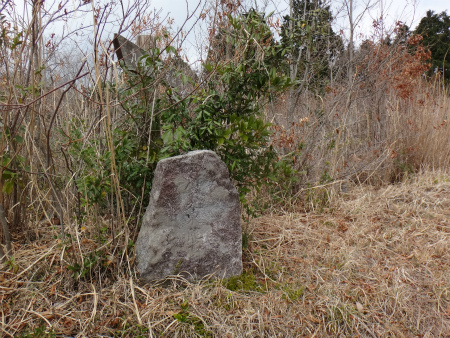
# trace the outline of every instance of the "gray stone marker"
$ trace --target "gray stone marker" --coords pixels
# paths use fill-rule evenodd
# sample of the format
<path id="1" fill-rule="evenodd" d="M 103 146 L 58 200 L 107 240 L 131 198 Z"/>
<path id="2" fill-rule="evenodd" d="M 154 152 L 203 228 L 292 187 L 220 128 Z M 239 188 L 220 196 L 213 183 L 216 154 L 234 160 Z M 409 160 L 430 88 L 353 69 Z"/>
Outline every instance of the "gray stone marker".
<path id="1" fill-rule="evenodd" d="M 136 243 L 137 265 L 144 281 L 158 280 L 174 274 L 185 273 L 188 279 L 199 279 L 214 272 L 219 278 L 242 274 L 242 240 L 240 210 L 240 205 L 237 191 L 230 180 L 227 167 L 214 151 L 200 150 L 183 155 L 161 160 L 156 167 L 149 205 L 144 216 L 141 229 Z"/>
<path id="2" fill-rule="evenodd" d="M 141 35 L 137 36 L 137 45 L 122 36 L 117 34 L 114 34 L 113 44 L 115 52 L 119 61 L 122 61 L 125 66 L 132 72 L 136 72 L 139 60 L 145 55 L 149 56 L 149 50 L 156 47 L 156 38 L 149 35 Z M 191 85 L 184 83 L 181 77 L 178 73 L 179 70 L 186 76 L 192 79 L 196 80 L 197 76 L 187 63 L 183 61 L 181 57 L 176 57 L 169 60 L 166 57 L 164 69 L 158 74 L 161 75 L 165 82 L 171 86 L 179 89 L 182 93 L 186 94 L 188 90 L 192 89 Z M 151 75 L 152 68 L 146 70 L 145 63 L 141 63 L 141 71 L 148 72 L 147 75 Z"/>
<path id="3" fill-rule="evenodd" d="M 117 56 L 119 61 L 123 61 L 128 68 L 135 71 L 137 66 L 137 63 L 141 57 L 148 54 L 148 52 L 120 35 L 114 34 L 113 44 L 114 46 L 115 52 Z"/>

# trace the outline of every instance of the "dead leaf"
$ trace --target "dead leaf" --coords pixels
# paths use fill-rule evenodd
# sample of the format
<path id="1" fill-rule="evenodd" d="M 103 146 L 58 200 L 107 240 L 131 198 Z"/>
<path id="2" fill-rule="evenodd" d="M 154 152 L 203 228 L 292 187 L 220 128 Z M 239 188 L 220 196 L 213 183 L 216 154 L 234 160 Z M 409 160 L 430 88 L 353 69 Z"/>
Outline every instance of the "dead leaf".
<path id="1" fill-rule="evenodd" d="M 72 333 L 73 329 L 74 323 L 72 320 L 66 317 L 63 322 L 63 323 L 65 330 L 66 334 L 68 334 Z"/>
<path id="2" fill-rule="evenodd" d="M 48 320 L 50 320 L 54 319 L 55 316 L 54 315 L 51 311 L 46 311 L 42 313 L 41 312 L 41 316 Z"/>
<path id="3" fill-rule="evenodd" d="M 341 222 L 340 223 L 338 227 L 338 230 L 342 232 L 346 232 L 348 230 L 348 226 L 345 223 Z"/>
<path id="4" fill-rule="evenodd" d="M 378 316 L 374 316 L 374 318 L 379 324 L 383 324 L 383 323 L 379 317 Z"/>
<path id="5" fill-rule="evenodd" d="M 406 260 L 413 258 L 411 257 L 414 257 L 414 254 L 410 254 L 409 256 L 405 257 L 402 258 Z"/>
<path id="6" fill-rule="evenodd" d="M 310 314 L 308 315 L 308 319 L 314 323 L 319 323 L 321 322 L 320 319 L 317 318 Z"/>
<path id="7" fill-rule="evenodd" d="M 356 307 L 358 311 L 362 313 L 364 309 L 363 305 L 361 303 L 357 302 L 356 303 Z"/>

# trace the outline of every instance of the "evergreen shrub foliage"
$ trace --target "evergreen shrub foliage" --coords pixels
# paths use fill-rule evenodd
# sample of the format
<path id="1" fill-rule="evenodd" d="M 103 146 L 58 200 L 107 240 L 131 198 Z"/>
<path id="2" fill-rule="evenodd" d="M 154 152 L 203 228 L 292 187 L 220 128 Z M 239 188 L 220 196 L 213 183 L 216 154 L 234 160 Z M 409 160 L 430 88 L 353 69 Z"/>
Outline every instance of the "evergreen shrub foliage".
<path id="1" fill-rule="evenodd" d="M 269 102 L 275 93 L 286 89 L 292 84 L 290 79 L 280 71 L 279 55 L 282 47 L 273 42 L 272 34 L 262 14 L 251 11 L 243 15 L 227 18 L 232 32 L 226 37 L 233 46 L 233 57 L 228 60 L 207 61 L 202 65 L 203 71 L 199 79 L 194 79 L 173 67 L 175 59 L 179 65 L 180 57 L 172 46 L 162 51 L 156 48 L 140 59 L 136 70 L 129 70 L 122 64 L 128 83 L 120 88 L 111 83 L 111 88 L 118 92 L 126 114 L 120 122 L 115 124 L 112 133 L 116 163 L 120 184 L 125 192 L 137 198 L 144 197 L 143 205 L 147 203 L 156 164 L 162 159 L 200 149 L 214 150 L 227 165 L 239 192 L 241 202 L 250 211 L 246 196 L 250 189 L 272 181 L 278 176 L 274 173 L 280 168 L 276 153 L 270 143 L 270 124 L 265 122 L 262 115 L 263 106 Z M 110 168 L 111 154 L 106 151 L 103 157 L 94 155 L 92 149 L 99 145 L 86 146 L 82 149 L 72 149 L 85 164 L 86 172 L 79 176 L 77 183 L 80 190 L 91 202 L 100 203 L 106 192 L 110 192 Z M 174 76 L 183 85 L 180 89 L 172 85 Z M 106 142 L 98 139 L 97 143 Z"/>

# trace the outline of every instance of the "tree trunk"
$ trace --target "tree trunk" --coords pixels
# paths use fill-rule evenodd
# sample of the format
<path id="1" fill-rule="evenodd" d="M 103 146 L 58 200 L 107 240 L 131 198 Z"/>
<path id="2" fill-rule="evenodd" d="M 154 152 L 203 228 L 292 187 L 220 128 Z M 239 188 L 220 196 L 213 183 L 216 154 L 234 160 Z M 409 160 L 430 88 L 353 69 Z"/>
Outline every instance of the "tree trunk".
<path id="1" fill-rule="evenodd" d="M 2 223 L 3 233 L 4 238 L 7 251 L 6 254 L 9 256 L 11 253 L 11 243 L 10 232 L 7 220 L 6 219 L 4 211 L 3 206 L 4 205 L 0 204 L 0 222 Z M 0 251 L 0 257 L 2 257 L 4 256 L 4 252 L 3 255 Z"/>

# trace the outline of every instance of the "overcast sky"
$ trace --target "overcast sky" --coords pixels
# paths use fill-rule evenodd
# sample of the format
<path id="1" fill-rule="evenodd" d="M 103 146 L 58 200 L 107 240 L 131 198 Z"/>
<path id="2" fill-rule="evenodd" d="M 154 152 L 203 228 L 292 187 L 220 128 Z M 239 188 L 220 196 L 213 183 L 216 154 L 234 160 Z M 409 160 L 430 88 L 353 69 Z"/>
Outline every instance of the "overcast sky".
<path id="1" fill-rule="evenodd" d="M 360 41 L 370 37 L 372 33 L 372 26 L 373 20 L 379 18 L 383 10 L 387 31 L 391 28 L 398 19 L 413 29 L 417 26 L 421 18 L 425 16 L 427 11 L 430 9 L 438 13 L 450 9 L 450 0 L 426 0 L 428 1 L 401 0 L 383 1 L 381 6 L 381 1 L 373 0 L 379 3 L 367 13 L 360 22 L 357 28 L 357 34 L 356 39 Z M 162 10 L 162 16 L 167 15 L 175 20 L 171 28 L 177 28 L 185 21 L 188 11 L 191 15 L 199 3 L 199 0 L 152 0 L 152 7 Z M 343 0 L 332 0 L 330 2 L 333 14 L 337 16 L 333 29 L 337 32 L 343 31 L 344 37 L 348 37 L 347 26 L 348 26 L 346 13 L 342 9 Z M 289 0 L 267 0 L 266 13 L 273 11 L 280 13 L 287 13 Z M 192 56 L 199 51 L 195 43 L 192 32 L 187 42 L 188 54 Z M 354 0 L 355 7 L 354 12 L 354 18 L 359 14 L 368 0 Z M 242 0 L 248 3 L 258 4 L 259 9 L 265 7 L 262 4 L 264 0 Z M 190 22 L 191 22 L 201 13 L 199 9 Z M 201 0 L 200 9 L 205 4 L 205 0 Z M 189 21 L 185 27 L 189 28 Z M 200 25 L 197 29 L 201 29 Z"/>
<path id="2" fill-rule="evenodd" d="M 438 13 L 450 9 L 450 0 L 423 0 L 419 1 L 411 0 L 354 0 L 354 17 L 356 18 L 368 1 L 378 3 L 362 19 L 356 29 L 355 39 L 357 44 L 373 34 L 372 20 L 379 18 L 383 10 L 386 25 L 383 32 L 388 32 L 398 19 L 413 29 L 425 15 L 427 10 L 432 10 Z M 218 0 L 151 0 L 151 8 L 161 11 L 161 19 L 167 16 L 173 19 L 172 29 L 175 30 L 182 25 L 188 15 L 194 13 L 183 29 L 186 32 L 190 32 L 183 46 L 183 52 L 188 56 L 190 63 L 197 63 L 201 58 L 205 58 L 207 47 L 205 42 L 202 46 L 200 36 L 206 36 L 204 22 L 200 21 L 194 24 L 205 7 L 206 2 L 214 2 Z M 259 11 L 265 9 L 266 14 L 273 11 L 279 16 L 288 14 L 289 0 L 241 0 L 248 8 L 257 6 Z M 344 0 L 325 0 L 325 2 L 330 3 L 333 15 L 337 17 L 333 26 L 335 33 L 342 33 L 345 41 L 348 36 L 348 17 L 343 6 Z M 79 25 L 92 25 L 91 15 L 78 20 L 67 22 L 64 27 L 57 25 L 59 31 L 64 31 L 58 27 L 70 30 Z M 102 39 L 112 38 L 117 28 L 113 25 L 109 25 Z M 23 9 L 22 0 L 16 0 L 19 14 Z M 78 3 L 82 0 L 73 0 L 73 4 Z M 58 0 L 48 1 L 57 4 Z M 128 0 L 129 4 L 134 0 Z M 89 6 L 85 7 L 89 12 Z"/>
<path id="3" fill-rule="evenodd" d="M 424 1 L 402 0 L 397 0 L 387 1 L 385 0 L 383 4 L 387 19 L 391 19 L 392 20 L 398 17 L 402 17 L 403 21 L 412 22 L 414 27 L 426 13 L 426 11 L 430 9 L 439 13 L 450 8 L 450 0 L 428 0 Z M 192 12 L 199 2 L 195 0 L 153 0 L 152 5 L 156 8 L 161 8 L 165 14 L 169 14 L 178 23 L 183 22 L 186 17 L 187 11 L 187 6 Z M 270 10 L 278 9 L 281 11 L 287 9 L 289 1 L 283 0 L 279 1 L 273 0 L 269 2 Z M 334 8 L 338 7 L 342 1 L 338 0 L 336 1 L 330 1 Z M 379 6 L 371 13 L 375 15 L 377 11 L 380 12 L 380 8 Z M 362 1 L 354 0 L 354 3 L 361 3 L 367 1 Z"/>

